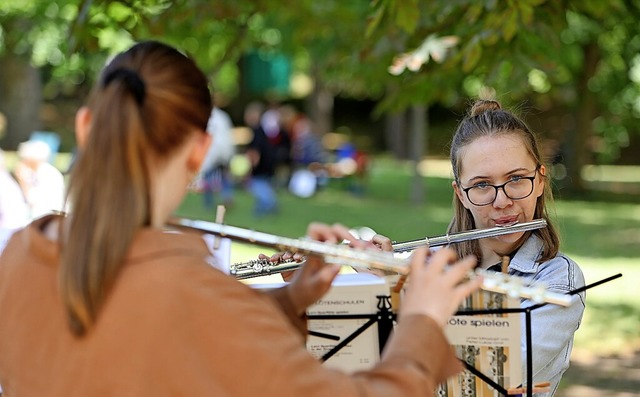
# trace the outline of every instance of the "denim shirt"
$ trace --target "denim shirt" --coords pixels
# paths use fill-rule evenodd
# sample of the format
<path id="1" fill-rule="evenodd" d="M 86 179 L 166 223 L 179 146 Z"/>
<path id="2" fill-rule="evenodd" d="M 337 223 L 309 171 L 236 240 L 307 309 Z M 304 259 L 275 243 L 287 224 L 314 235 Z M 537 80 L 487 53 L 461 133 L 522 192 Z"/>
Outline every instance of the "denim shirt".
<path id="1" fill-rule="evenodd" d="M 564 372 L 568 369 L 575 331 L 579 328 L 585 307 L 585 291 L 573 296 L 570 306 L 566 307 L 553 304 L 548 304 L 531 311 L 531 316 L 533 383 L 551 382 L 550 392 L 533 394 L 537 397 L 550 397 L 554 395 Z M 541 263 L 536 262 L 542 253 L 543 241 L 533 233 L 520 248 L 510 262 L 508 270 L 509 274 L 525 278 L 532 282 L 544 283 L 551 292 L 566 293 L 585 285 L 583 273 L 575 262 L 560 252 L 551 260 Z M 522 313 L 522 335 L 523 385 L 527 380 L 526 375 L 527 371 L 526 364 L 525 314 Z M 525 308 L 535 305 L 531 300 L 523 299 L 521 303 L 521 308 Z"/>

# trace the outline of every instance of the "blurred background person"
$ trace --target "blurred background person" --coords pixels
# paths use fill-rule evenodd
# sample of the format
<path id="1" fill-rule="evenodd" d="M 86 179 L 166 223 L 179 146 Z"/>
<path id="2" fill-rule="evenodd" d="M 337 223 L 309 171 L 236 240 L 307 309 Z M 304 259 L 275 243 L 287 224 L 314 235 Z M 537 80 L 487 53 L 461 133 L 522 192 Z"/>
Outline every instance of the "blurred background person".
<path id="1" fill-rule="evenodd" d="M 15 229 L 23 226 L 27 224 L 29 220 L 29 210 L 22 191 L 19 185 L 6 167 L 4 153 L 0 148 L 0 229 Z"/>
<path id="2" fill-rule="evenodd" d="M 297 171 L 309 171 L 315 176 L 317 187 L 322 187 L 326 185 L 328 181 L 328 175 L 326 167 L 328 159 L 328 154 L 324 148 L 321 140 L 319 136 L 313 129 L 313 123 L 305 114 L 300 113 L 297 118 L 292 127 L 293 146 L 292 153 L 294 165 L 297 174 L 301 174 Z"/>
<path id="3" fill-rule="evenodd" d="M 219 194 L 219 200 L 224 206 L 228 207 L 233 205 L 234 187 L 229 168 L 231 160 L 236 153 L 236 149 L 233 137 L 233 124 L 229 114 L 217 107 L 214 107 L 211 114 L 207 127 L 207 131 L 213 138 L 200 172 L 202 176 L 201 190 L 203 195 L 203 204 L 205 208 L 210 209 L 214 207 L 214 193 Z"/>
<path id="4" fill-rule="evenodd" d="M 63 174 L 58 169 L 48 162 L 51 152 L 50 148 L 45 142 L 37 140 L 30 140 L 20 144 L 18 148 L 18 153 L 19 161 L 15 168 L 14 172 L 17 180 L 22 190 L 29 208 L 31 220 L 53 211 L 62 211 L 64 206 L 65 187 Z"/>
<path id="5" fill-rule="evenodd" d="M 332 166 L 332 171 L 337 177 L 345 180 L 346 184 L 346 188 L 354 194 L 360 196 L 364 194 L 368 180 L 369 164 L 369 156 L 365 151 L 360 149 L 354 144 L 350 142 L 345 142 L 336 149 L 335 158 L 335 162 Z"/>
<path id="6" fill-rule="evenodd" d="M 313 129 L 313 125 L 310 119 L 305 114 L 299 114 L 293 125 L 293 135 L 295 138 L 293 145 L 293 158 L 296 166 L 306 168 L 315 163 L 324 164 L 327 160 L 327 154 L 318 135 Z"/>
<path id="7" fill-rule="evenodd" d="M 290 133 L 286 127 L 287 120 L 282 118 L 282 107 L 279 107 L 276 103 L 272 103 L 267 110 L 263 112 L 260 118 L 260 124 L 274 152 L 275 169 L 274 182 L 276 187 L 286 186 L 291 176 L 292 159 L 291 155 L 292 147 L 292 143 Z M 285 114 L 287 110 L 284 108 Z"/>
<path id="8" fill-rule="evenodd" d="M 258 102 L 252 102 L 245 107 L 244 117 L 246 125 L 253 131 L 253 137 L 247 148 L 246 153 L 248 159 L 251 165 L 251 175 L 249 181 L 249 187 L 254 199 L 254 215 L 261 216 L 278 212 L 278 202 L 276 193 L 274 187 L 274 179 L 277 162 L 276 154 L 276 150 L 265 132 L 261 123 L 261 119 L 264 108 L 262 104 Z"/>

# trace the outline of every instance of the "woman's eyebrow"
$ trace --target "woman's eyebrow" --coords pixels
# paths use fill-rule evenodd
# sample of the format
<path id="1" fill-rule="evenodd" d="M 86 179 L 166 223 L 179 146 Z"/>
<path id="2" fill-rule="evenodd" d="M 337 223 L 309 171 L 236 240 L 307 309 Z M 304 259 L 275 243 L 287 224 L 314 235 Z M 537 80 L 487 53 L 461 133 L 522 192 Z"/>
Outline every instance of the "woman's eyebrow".
<path id="1" fill-rule="evenodd" d="M 520 167 L 515 169 L 514 169 L 506 173 L 505 176 L 510 175 L 514 173 L 521 172 L 531 172 L 533 171 L 529 169 L 524 167 Z"/>
<path id="2" fill-rule="evenodd" d="M 509 171 L 502 175 L 504 177 L 520 172 L 531 172 L 533 171 L 525 167 L 519 167 Z M 468 182 L 472 182 L 476 180 L 485 179 L 492 179 L 492 177 L 491 176 L 483 175 L 476 175 L 469 179 Z"/>

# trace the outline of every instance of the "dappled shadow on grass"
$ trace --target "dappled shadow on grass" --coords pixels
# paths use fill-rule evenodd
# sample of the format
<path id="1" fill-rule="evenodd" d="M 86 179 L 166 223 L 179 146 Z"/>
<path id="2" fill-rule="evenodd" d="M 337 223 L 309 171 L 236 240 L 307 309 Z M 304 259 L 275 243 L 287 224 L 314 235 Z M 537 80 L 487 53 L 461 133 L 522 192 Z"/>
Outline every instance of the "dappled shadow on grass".
<path id="1" fill-rule="evenodd" d="M 594 357 L 586 361 L 577 361 L 573 360 L 570 367 L 565 374 L 556 397 L 579 397 L 602 396 L 640 396 L 640 349 L 623 355 L 613 355 Z"/>
<path id="2" fill-rule="evenodd" d="M 576 342 L 570 365 L 562 380 L 560 389 L 554 397 L 621 397 L 640 396 L 640 304 L 634 302 L 619 304 L 600 302 L 591 302 L 587 299 L 586 323 L 581 328 L 580 340 Z"/>
<path id="3" fill-rule="evenodd" d="M 558 200 L 553 207 L 552 214 L 557 213 L 558 224 L 562 243 L 562 251 L 576 254 L 583 257 L 602 258 L 608 257 L 631 258 L 640 258 L 640 252 L 640 224 L 640 205 L 578 201 Z"/>
<path id="4" fill-rule="evenodd" d="M 638 226 L 622 226 L 618 228 L 607 228 L 605 231 L 601 226 L 594 225 L 582 224 L 578 222 L 571 222 L 565 219 L 561 232 L 562 244 L 561 250 L 566 253 L 572 253 L 581 257 L 600 258 L 623 258 L 636 259 L 640 258 L 640 233 L 638 233 Z"/>
<path id="5" fill-rule="evenodd" d="M 593 354 L 605 355 L 618 354 L 627 354 L 631 351 L 640 348 L 640 303 L 634 302 L 617 303 L 589 300 L 587 292 L 587 306 L 583 324 L 576 335 L 576 348 L 591 352 Z"/>
<path id="6" fill-rule="evenodd" d="M 628 193 L 624 191 L 619 191 L 608 189 L 591 189 L 579 192 L 571 192 L 564 189 L 554 189 L 554 195 L 556 199 L 569 200 L 577 200 L 590 202 L 594 203 L 598 202 L 603 203 L 617 203 L 640 204 L 640 193 Z M 640 184 L 634 182 L 633 187 L 625 190 L 634 192 L 640 191 Z"/>
<path id="7" fill-rule="evenodd" d="M 426 201 L 425 205 L 410 205 L 408 180 L 404 175 L 397 178 L 388 176 L 372 179 L 362 195 L 355 195 L 346 189 L 340 181 L 332 181 L 310 198 L 302 198 L 294 196 L 286 189 L 277 190 L 280 212 L 274 216 L 254 217 L 252 211 L 254 201 L 250 194 L 240 186 L 235 190 L 235 206 L 226 211 L 225 222 L 231 225 L 291 237 L 304 235 L 308 223 L 315 221 L 327 223 L 341 223 L 350 227 L 366 226 L 397 241 L 403 241 L 444 234 L 451 217 L 451 183 L 441 178 L 425 178 Z M 205 210 L 202 205 L 202 196 L 190 192 L 176 213 L 180 216 L 198 219 L 214 220 L 215 216 L 215 209 Z"/>

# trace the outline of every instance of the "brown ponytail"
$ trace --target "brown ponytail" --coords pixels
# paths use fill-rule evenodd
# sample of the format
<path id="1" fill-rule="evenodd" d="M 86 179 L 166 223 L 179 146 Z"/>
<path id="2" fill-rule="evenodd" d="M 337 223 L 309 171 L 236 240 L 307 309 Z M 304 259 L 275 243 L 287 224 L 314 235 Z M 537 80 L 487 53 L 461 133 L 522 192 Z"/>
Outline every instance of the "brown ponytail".
<path id="1" fill-rule="evenodd" d="M 95 322 L 106 295 L 116 279 L 132 240 L 139 229 L 151 224 L 150 168 L 155 161 L 160 161 L 172 154 L 195 128 L 205 131 L 212 105 L 206 77 L 189 58 L 169 46 L 156 42 L 142 42 L 114 58 L 104 70 L 100 80 L 93 89 L 88 105 L 92 115 L 89 137 L 84 150 L 80 152 L 72 170 L 69 186 L 68 197 L 72 207 L 63 245 L 60 272 L 61 295 L 66 308 L 70 327 L 76 335 L 84 335 Z"/>

